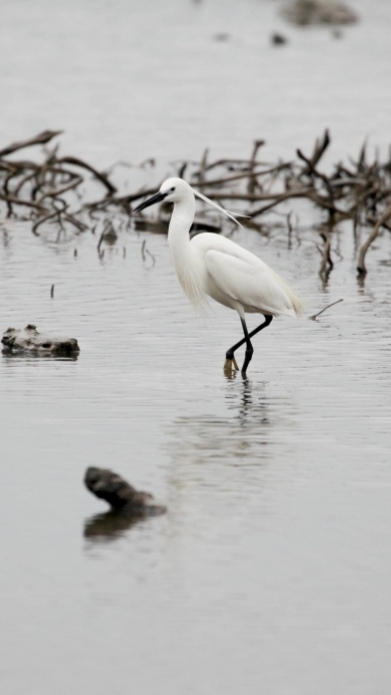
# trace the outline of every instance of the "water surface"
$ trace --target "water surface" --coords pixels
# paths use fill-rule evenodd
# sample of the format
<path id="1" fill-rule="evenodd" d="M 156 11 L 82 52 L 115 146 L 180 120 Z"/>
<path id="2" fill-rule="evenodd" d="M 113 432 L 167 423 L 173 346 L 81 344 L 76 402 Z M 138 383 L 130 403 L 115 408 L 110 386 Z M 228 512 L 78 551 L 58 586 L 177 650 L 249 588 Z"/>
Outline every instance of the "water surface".
<path id="1" fill-rule="evenodd" d="M 353 234 L 348 223 L 340 227 L 332 246 L 336 265 L 326 284 L 317 275 L 320 262 L 313 229 L 302 230 L 289 251 L 284 226 L 268 239 L 254 232 L 236 231 L 232 237 L 263 257 L 309 300 L 302 321 L 277 320 L 254 340 L 255 355 L 246 380 L 223 376 L 224 351 L 240 336 L 240 323 L 234 313 L 216 306 L 210 318 L 197 319 L 178 286 L 164 236 L 122 231 L 116 244 L 99 259 L 93 233 L 54 242 L 55 235 L 33 237 L 28 222 L 2 221 L 0 252 L 1 329 L 35 323 L 37 327 L 78 338 L 82 351 L 76 361 L 2 356 L 0 361 L 3 495 L 0 507 L 3 568 L 0 578 L 3 629 L 0 672 L 1 690 L 12 695 L 64 695 L 73 692 L 118 694 L 135 688 L 139 693 L 309 695 L 388 693 L 391 613 L 389 544 L 391 520 L 390 424 L 390 238 L 380 239 L 368 258 L 369 272 L 364 284 L 355 279 Z M 5 100 L 1 132 L 3 142 L 63 123 L 71 150 L 101 163 L 157 155 L 160 168 L 176 157 L 198 156 L 206 144 L 225 154 L 237 154 L 265 130 L 274 137 L 273 146 L 282 157 L 329 125 L 335 132 L 338 157 L 371 131 L 383 145 L 389 62 L 381 57 L 391 17 L 387 3 L 356 2 L 366 20 L 338 42 L 326 32 L 290 33 L 291 45 L 276 53 L 268 44 L 268 32 L 279 26 L 274 3 L 248 1 L 223 13 L 221 3 L 165 3 L 152 14 L 142 3 L 68 3 L 67 8 L 42 0 L 35 3 L 4 3 L 7 30 L 1 52 L 18 36 L 24 50 L 9 52 L 0 84 L 13 92 L 13 102 Z M 86 492 L 81 481 L 88 465 L 111 467 L 168 505 L 168 515 L 141 523 L 108 528 L 101 516 L 106 507 Z M 341 297 L 345 300 L 312 322 L 308 316 Z M 369 97 L 364 100 L 353 79 L 358 72 Z M 218 30 L 231 34 L 226 43 L 212 40 Z M 226 90 L 215 88 L 219 74 L 227 77 Z M 141 252 L 144 239 L 155 263 Z M 178 79 L 185 70 L 188 81 L 179 90 Z M 314 67 L 310 77 L 302 69 L 310 60 Z M 263 99 L 250 88 L 259 80 Z M 320 221 L 302 214 L 307 227 Z M 342 54 L 347 70 L 337 71 Z"/>

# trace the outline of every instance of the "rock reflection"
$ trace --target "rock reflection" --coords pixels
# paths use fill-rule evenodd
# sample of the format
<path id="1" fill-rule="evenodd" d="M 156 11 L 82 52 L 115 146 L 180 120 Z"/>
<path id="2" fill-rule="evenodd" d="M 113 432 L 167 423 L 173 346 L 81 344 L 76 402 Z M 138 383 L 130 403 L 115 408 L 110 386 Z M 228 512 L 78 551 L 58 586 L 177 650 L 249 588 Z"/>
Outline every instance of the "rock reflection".
<path id="1" fill-rule="evenodd" d="M 146 520 L 146 517 L 140 517 L 130 516 L 124 513 L 115 512 L 109 511 L 110 512 L 96 514 L 90 517 L 85 521 L 84 530 L 84 536 L 88 541 L 96 543 L 105 543 L 119 539 L 127 531 L 139 523 Z"/>
<path id="2" fill-rule="evenodd" d="M 72 355 L 37 353 L 39 352 L 12 352 L 5 350 L 0 352 L 6 366 L 7 361 L 13 362 L 19 360 L 25 362 L 29 361 L 32 363 L 45 361 L 56 362 L 76 362 L 80 354 L 76 353 Z"/>

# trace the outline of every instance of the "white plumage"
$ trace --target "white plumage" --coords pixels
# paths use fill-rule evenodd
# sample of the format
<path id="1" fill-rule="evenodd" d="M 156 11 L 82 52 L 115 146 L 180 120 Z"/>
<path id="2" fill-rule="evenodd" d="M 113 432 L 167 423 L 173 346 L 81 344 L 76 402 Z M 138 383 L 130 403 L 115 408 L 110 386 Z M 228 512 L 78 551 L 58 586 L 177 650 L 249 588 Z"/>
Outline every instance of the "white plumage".
<path id="1" fill-rule="evenodd" d="M 238 369 L 234 355 L 237 348 L 246 343 L 246 355 L 242 370 L 245 374 L 253 353 L 251 337 L 268 325 L 273 317 L 282 315 L 296 317 L 300 315 L 302 308 L 301 301 L 281 278 L 265 263 L 252 253 L 227 238 L 207 232 L 196 235 L 190 240 L 189 231 L 195 216 L 195 194 L 237 221 L 232 215 L 195 190 L 185 181 L 179 178 L 170 178 L 163 183 L 158 193 L 140 205 L 134 213 L 162 200 L 175 203 L 169 226 L 168 241 L 179 280 L 187 296 L 195 306 L 202 308 L 210 297 L 221 304 L 238 312 L 242 323 L 244 338 L 227 351 L 225 369 Z M 265 322 L 251 333 L 248 332 L 245 320 L 245 313 L 257 313 L 265 315 Z"/>

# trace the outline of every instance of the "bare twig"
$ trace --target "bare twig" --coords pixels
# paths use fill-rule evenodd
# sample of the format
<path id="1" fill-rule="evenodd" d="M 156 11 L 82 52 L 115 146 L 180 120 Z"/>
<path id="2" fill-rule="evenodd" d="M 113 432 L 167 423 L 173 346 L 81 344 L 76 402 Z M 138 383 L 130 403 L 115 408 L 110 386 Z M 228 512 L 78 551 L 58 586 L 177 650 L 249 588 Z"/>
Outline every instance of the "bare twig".
<path id="1" fill-rule="evenodd" d="M 156 261 L 154 256 L 149 251 L 146 247 L 146 240 L 144 239 L 142 243 L 141 249 L 141 253 L 143 262 L 147 261 L 146 260 L 146 256 L 148 255 L 151 258 L 152 262 L 152 266 L 154 266 Z"/>
<path id="2" fill-rule="evenodd" d="M 87 170 L 93 174 L 107 189 L 110 194 L 115 193 L 117 189 L 109 180 L 106 174 L 102 172 L 99 172 L 93 167 L 79 158 L 74 157 L 70 156 L 60 158 L 56 162 L 69 164 L 74 166 L 83 168 Z"/>
<path id="3" fill-rule="evenodd" d="M 46 210 L 43 206 L 32 201 L 24 200 L 12 195 L 6 196 L 0 192 L 0 200 L 3 200 L 12 204 L 24 206 L 32 208 L 40 212 L 46 212 Z"/>
<path id="4" fill-rule="evenodd" d="M 40 203 L 47 197 L 55 198 L 70 190 L 75 188 L 83 182 L 83 178 L 79 176 L 75 176 L 73 181 L 62 187 L 57 189 L 52 189 L 42 194 L 42 195 L 37 202 Z"/>
<path id="5" fill-rule="evenodd" d="M 219 159 L 212 162 L 206 149 L 200 162 L 188 161 L 177 162 L 172 165 L 174 176 L 178 172 L 204 191 L 209 198 L 219 201 L 224 205 L 233 200 L 241 204 L 242 210 L 253 220 L 285 204 L 288 230 L 288 245 L 291 246 L 293 234 L 291 219 L 296 198 L 308 201 L 312 207 L 328 217 L 331 230 L 337 220 L 353 219 L 357 239 L 359 225 L 374 222 L 374 229 L 361 249 L 358 264 L 359 272 L 365 273 L 365 253 L 381 228 L 391 229 L 388 222 L 391 184 L 391 166 L 389 158 L 383 164 L 377 156 L 369 163 L 365 143 L 356 160 L 349 160 L 348 165 L 339 161 L 328 174 L 318 170 L 319 163 L 330 143 L 328 130 L 315 142 L 311 155 L 306 155 L 298 148 L 296 157 L 289 161 L 275 164 L 258 161 L 258 149 L 264 144 L 262 140 L 255 141 L 252 152 L 247 159 Z M 4 201 L 9 216 L 24 219 L 25 215 L 19 208 L 30 207 L 33 232 L 37 235 L 40 225 L 47 221 L 54 220 L 61 232 L 73 227 L 76 234 L 88 228 L 82 220 L 85 213 L 93 220 L 104 225 L 103 238 L 107 233 L 106 223 L 119 211 L 118 232 L 132 228 L 131 209 L 133 202 L 155 193 L 156 187 L 144 188 L 119 195 L 115 186 L 110 180 L 108 171 L 101 172 L 84 160 L 73 156 L 59 157 L 56 147 L 43 147 L 44 160 L 12 159 L 8 161 L 7 156 L 28 147 L 45 145 L 61 131 L 47 130 L 32 138 L 10 144 L 0 151 L 0 202 Z M 93 203 L 86 200 L 82 184 L 89 183 L 86 172 L 92 175 L 92 180 L 105 186 L 103 192 Z M 329 234 L 322 249 L 321 273 L 326 274 L 332 266 Z M 146 217 L 138 220 L 137 225 L 143 224 L 147 228 L 149 223 Z M 215 177 L 207 180 L 213 170 Z M 263 234 L 267 227 L 262 223 Z"/>
<path id="6" fill-rule="evenodd" d="M 255 190 L 255 180 L 253 176 L 254 170 L 256 163 L 256 159 L 259 149 L 265 144 L 265 140 L 255 140 L 253 150 L 250 160 L 249 165 L 249 178 L 248 182 L 247 189 L 248 194 L 253 195 Z"/>
<path id="7" fill-rule="evenodd" d="M 330 138 L 328 130 L 326 129 L 321 140 L 316 139 L 313 153 L 310 161 L 307 161 L 310 171 L 315 169 L 321 158 L 328 147 L 330 143 Z"/>
<path id="8" fill-rule="evenodd" d="M 257 196 L 257 200 L 271 200 L 272 202 L 259 208 L 254 211 L 249 211 L 249 216 L 252 218 L 257 216 L 271 209 L 280 203 L 292 198 L 305 198 L 310 196 L 314 192 L 314 188 L 309 188 L 296 191 L 288 191 L 284 193 L 273 195 L 269 195 Z"/>
<path id="9" fill-rule="evenodd" d="M 62 133 L 64 131 L 54 131 L 46 130 L 34 137 L 26 140 L 16 142 L 0 150 L 0 157 L 6 156 L 18 150 L 34 145 L 41 144 L 45 144 L 49 142 L 52 138 Z"/>
<path id="10" fill-rule="evenodd" d="M 309 317 L 309 319 L 314 320 L 328 309 L 337 304 L 343 301 L 342 297 L 341 299 L 338 300 L 328 305 L 316 314 Z"/>
<path id="11" fill-rule="evenodd" d="M 282 171 L 282 170 L 287 168 L 291 165 L 291 162 L 283 163 L 276 166 L 259 171 L 254 170 L 256 167 L 265 165 L 260 163 L 255 163 L 253 172 L 247 170 L 238 174 L 221 177 L 217 179 L 205 180 L 201 182 L 197 180 L 193 182 L 194 186 L 198 187 L 226 185 L 234 181 L 250 178 L 255 178 Z"/>
<path id="12" fill-rule="evenodd" d="M 377 237 L 381 226 L 391 217 L 391 202 L 376 223 L 371 233 L 366 241 L 362 246 L 360 250 L 358 259 L 357 268 L 358 273 L 362 275 L 366 274 L 365 257 L 368 250 L 370 246 Z"/>
<path id="13" fill-rule="evenodd" d="M 331 239 L 332 234 L 329 232 L 321 236 L 324 240 L 324 246 L 322 256 L 322 260 L 320 269 L 319 274 L 323 275 L 328 272 L 333 268 L 334 264 L 332 260 L 330 255 Z"/>
<path id="14" fill-rule="evenodd" d="M 198 173 L 199 181 L 202 184 L 205 180 L 205 172 L 207 165 L 208 149 L 207 147 L 204 151 L 203 156 L 200 163 L 200 168 Z"/>

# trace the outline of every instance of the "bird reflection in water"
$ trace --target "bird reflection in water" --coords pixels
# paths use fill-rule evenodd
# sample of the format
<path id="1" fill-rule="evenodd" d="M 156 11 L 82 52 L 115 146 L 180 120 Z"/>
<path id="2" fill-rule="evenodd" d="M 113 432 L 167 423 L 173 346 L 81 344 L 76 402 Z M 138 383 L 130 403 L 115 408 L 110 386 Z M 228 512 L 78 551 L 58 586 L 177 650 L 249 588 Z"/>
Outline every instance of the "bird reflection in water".
<path id="1" fill-rule="evenodd" d="M 225 407 L 220 415 L 206 413 L 178 417 L 173 424 L 172 435 L 172 455 L 181 470 L 185 467 L 196 465 L 195 474 L 199 473 L 198 464 L 220 464 L 226 467 L 242 468 L 242 474 L 245 468 L 259 467 L 260 462 L 267 460 L 270 441 L 272 440 L 275 423 L 272 414 L 276 403 L 265 393 L 267 384 L 263 382 L 253 382 L 247 378 L 242 379 L 239 372 L 226 377 L 225 391 Z M 186 477 L 191 475 L 188 469 Z"/>
<path id="2" fill-rule="evenodd" d="M 269 407 L 269 400 L 265 393 L 267 382 L 261 382 L 255 386 L 262 388 L 260 398 L 254 399 L 253 388 L 253 382 L 246 376 L 240 378 L 239 372 L 234 372 L 230 373 L 226 372 L 224 377 L 230 382 L 235 381 L 238 377 L 242 384 L 240 391 L 240 399 L 238 405 L 238 391 L 236 388 L 227 394 L 227 398 L 230 402 L 228 406 L 230 410 L 232 409 L 237 410 L 238 421 L 242 424 L 246 424 L 246 421 L 249 417 L 260 424 L 267 425 L 271 424 L 268 413 Z"/>
<path id="3" fill-rule="evenodd" d="M 224 380 L 219 392 L 210 404 L 210 410 L 202 410 L 203 404 L 197 404 L 199 410 L 176 418 L 171 427 L 171 464 L 168 477 L 168 503 L 171 510 L 170 524 L 181 535 L 180 524 L 196 512 L 203 520 L 215 518 L 217 508 L 223 516 L 232 517 L 255 505 L 258 510 L 263 492 L 269 482 L 276 450 L 275 442 L 280 438 L 276 433 L 284 422 L 281 412 L 286 410 L 286 405 L 269 393 L 270 383 L 243 378 L 238 371 Z"/>

